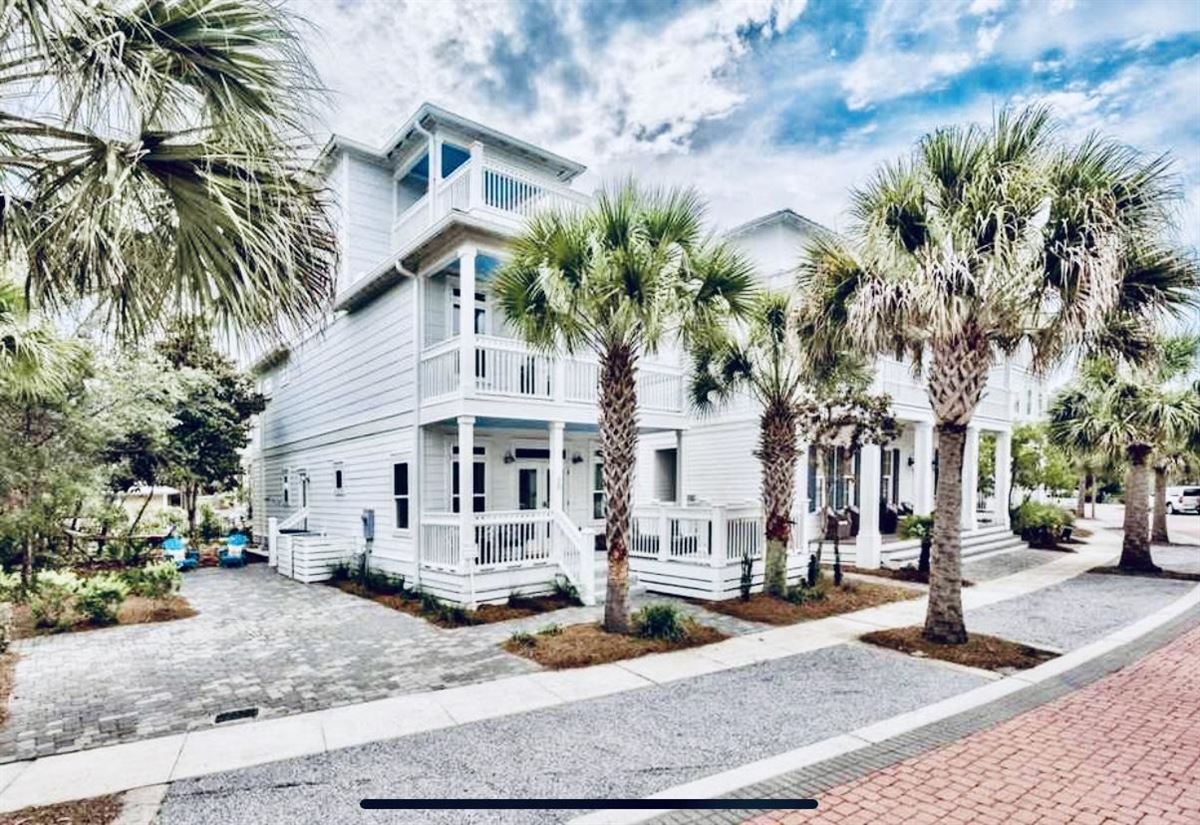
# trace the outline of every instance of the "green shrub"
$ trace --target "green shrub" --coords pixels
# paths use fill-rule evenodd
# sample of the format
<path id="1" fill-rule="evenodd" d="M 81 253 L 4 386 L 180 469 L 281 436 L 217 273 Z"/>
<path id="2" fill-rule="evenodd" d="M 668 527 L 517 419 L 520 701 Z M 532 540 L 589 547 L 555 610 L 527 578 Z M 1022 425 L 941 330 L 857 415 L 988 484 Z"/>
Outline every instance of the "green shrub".
<path id="1" fill-rule="evenodd" d="M 19 573 L 14 571 L 9 573 L 0 570 L 0 602 L 14 602 L 20 600 L 23 595 L 21 585 L 21 578 Z"/>
<path id="2" fill-rule="evenodd" d="M 753 582 L 753 561 L 748 549 L 743 555 L 740 565 L 740 578 L 739 582 L 740 598 L 742 602 L 749 601 Z"/>
<path id="3" fill-rule="evenodd" d="M 577 588 L 565 576 L 557 575 L 552 584 L 553 592 L 554 596 L 577 605 L 582 605 Z"/>
<path id="4" fill-rule="evenodd" d="M 1024 502 L 1010 512 L 1011 525 L 1013 532 L 1018 533 L 1022 539 L 1037 547 L 1054 548 L 1066 529 L 1073 524 L 1074 516 L 1070 511 L 1057 505 L 1038 502 L 1029 500 Z"/>
<path id="5" fill-rule="evenodd" d="M 678 607 L 670 604 L 659 603 L 647 605 L 633 615 L 632 622 L 635 634 L 643 638 L 671 641 L 679 641 L 687 635 L 687 618 Z"/>
<path id="6" fill-rule="evenodd" d="M 119 575 L 133 595 L 151 599 L 166 599 L 179 591 L 182 584 L 182 575 L 172 561 L 167 560 L 140 567 L 128 568 Z"/>
<path id="7" fill-rule="evenodd" d="M 206 504 L 201 506 L 200 511 L 200 518 L 197 526 L 201 539 L 205 541 L 213 541 L 220 537 L 225 529 L 222 521 L 217 515 L 211 506 Z"/>
<path id="8" fill-rule="evenodd" d="M 79 588 L 74 607 L 94 625 L 105 625 L 115 623 L 121 605 L 129 594 L 130 588 L 118 576 L 110 574 L 102 574 L 85 579 Z"/>
<path id="9" fill-rule="evenodd" d="M 562 627 L 556 623 L 549 623 L 538 630 L 538 635 L 547 636 L 556 636 L 562 634 Z"/>
<path id="10" fill-rule="evenodd" d="M 80 580 L 75 574 L 68 571 L 45 570 L 38 573 L 34 581 L 34 593 L 30 601 L 31 613 L 38 627 L 59 627 L 65 624 L 71 600 L 80 587 Z"/>
<path id="11" fill-rule="evenodd" d="M 934 521 L 933 515 L 909 515 L 902 518 L 898 525 L 897 534 L 900 539 L 923 539 L 932 537 Z"/>
<path id="12" fill-rule="evenodd" d="M 442 602 L 433 594 L 425 591 L 421 591 L 417 594 L 420 604 L 420 608 L 422 612 L 433 614 L 437 614 L 440 610 L 442 606 Z"/>
<path id="13" fill-rule="evenodd" d="M 819 601 L 824 599 L 826 595 L 824 590 L 817 586 L 809 586 L 806 581 L 802 581 L 798 584 L 788 588 L 786 595 L 786 600 L 795 605 L 800 605 L 812 601 Z"/>
<path id="14" fill-rule="evenodd" d="M 517 631 L 512 633 L 509 639 L 509 643 L 517 647 L 526 648 L 531 648 L 536 646 L 536 639 L 532 634 L 522 631 Z"/>

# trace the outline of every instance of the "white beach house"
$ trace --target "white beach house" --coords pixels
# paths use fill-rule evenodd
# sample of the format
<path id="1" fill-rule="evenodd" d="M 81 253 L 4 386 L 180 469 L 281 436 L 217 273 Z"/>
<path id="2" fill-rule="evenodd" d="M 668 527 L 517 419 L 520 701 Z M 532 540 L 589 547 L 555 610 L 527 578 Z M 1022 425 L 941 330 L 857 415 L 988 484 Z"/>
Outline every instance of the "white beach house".
<path id="1" fill-rule="evenodd" d="M 362 513 L 375 514 L 368 562 L 453 602 L 473 604 L 546 589 L 559 576 L 570 580 L 587 603 L 603 597 L 603 555 L 595 551 L 605 516 L 597 433 L 597 364 L 586 356 L 551 357 L 531 350 L 511 334 L 488 296 L 488 277 L 504 258 L 506 242 L 536 209 L 589 202 L 570 185 L 584 166 L 427 103 L 380 149 L 335 136 L 322 157 L 336 202 L 342 256 L 336 305 L 328 320 L 302 340 L 264 355 L 255 365 L 269 402 L 256 424 L 248 457 L 254 527 L 281 573 L 309 582 L 325 578 L 330 564 L 365 549 Z M 736 593 L 742 557 L 762 555 L 757 463 L 751 454 L 757 433 L 757 411 L 743 401 L 713 417 L 698 420 L 685 405 L 683 363 L 670 351 L 642 362 L 638 381 L 641 440 L 631 565 L 642 586 L 664 592 L 721 598 Z M 862 566 L 915 556 L 913 543 L 887 541 L 887 508 L 907 501 L 918 513 L 932 510 L 936 447 L 925 391 L 900 362 L 879 361 L 877 384 L 892 395 L 904 430 L 897 443 L 867 447 L 853 460 L 853 476 L 832 480 L 813 462 L 798 474 L 800 511 L 792 568 L 798 576 L 817 530 L 813 493 L 834 482 L 839 506 L 856 510 L 857 533 L 846 550 Z M 729 233 L 773 285 L 786 286 L 811 223 L 787 210 L 760 218 Z M 981 431 L 997 434 L 997 466 L 1005 466 L 1011 421 L 1029 413 L 1041 387 L 1016 365 L 997 369 L 967 442 L 969 474 Z M 1004 506 L 981 517 L 969 478 L 963 511 L 969 553 L 1011 546 Z M 1005 501 L 1006 474 L 998 473 L 994 499 Z"/>

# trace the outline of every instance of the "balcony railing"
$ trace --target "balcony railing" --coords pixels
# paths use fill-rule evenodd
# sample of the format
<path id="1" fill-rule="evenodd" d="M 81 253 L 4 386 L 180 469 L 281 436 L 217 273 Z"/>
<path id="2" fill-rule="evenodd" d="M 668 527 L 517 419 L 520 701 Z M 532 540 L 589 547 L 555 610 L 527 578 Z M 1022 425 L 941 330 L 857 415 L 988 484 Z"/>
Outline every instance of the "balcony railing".
<path id="1" fill-rule="evenodd" d="M 631 523 L 630 555 L 639 558 L 696 563 L 717 566 L 738 562 L 747 555 L 756 560 L 762 558 L 765 539 L 764 525 L 760 507 L 756 504 L 721 506 L 680 506 L 663 504 L 655 506 L 635 507 Z"/>
<path id="2" fill-rule="evenodd" d="M 598 399 L 599 368 L 595 359 L 585 356 L 564 356 L 561 360 L 531 348 L 520 340 L 476 334 L 473 354 L 467 360 L 473 364 L 474 378 L 471 388 L 475 396 L 596 405 Z M 460 365 L 461 337 L 452 337 L 425 348 L 422 354 L 420 371 L 423 399 L 438 400 L 462 393 Z M 680 369 L 644 361 L 637 370 L 638 407 L 646 411 L 676 413 L 684 412 L 684 376 Z"/>
<path id="3" fill-rule="evenodd" d="M 392 230 L 392 247 L 396 250 L 404 249 L 427 229 L 453 211 L 478 211 L 516 222 L 522 221 L 547 208 L 571 208 L 585 205 L 590 201 L 587 196 L 549 180 L 542 179 L 514 166 L 500 162 L 484 154 L 468 161 L 435 186 L 432 197 L 428 193 L 411 206 L 395 220 Z"/>

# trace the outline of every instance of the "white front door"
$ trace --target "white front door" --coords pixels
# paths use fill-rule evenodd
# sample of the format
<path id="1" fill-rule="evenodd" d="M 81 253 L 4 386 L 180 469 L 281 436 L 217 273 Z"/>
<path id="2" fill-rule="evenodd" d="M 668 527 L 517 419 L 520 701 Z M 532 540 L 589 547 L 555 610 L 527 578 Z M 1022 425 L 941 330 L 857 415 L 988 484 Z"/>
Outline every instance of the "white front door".
<path id="1" fill-rule="evenodd" d="M 547 462 L 535 462 L 531 461 L 522 463 L 517 466 L 517 504 L 519 510 L 547 509 L 549 505 L 549 468 Z"/>

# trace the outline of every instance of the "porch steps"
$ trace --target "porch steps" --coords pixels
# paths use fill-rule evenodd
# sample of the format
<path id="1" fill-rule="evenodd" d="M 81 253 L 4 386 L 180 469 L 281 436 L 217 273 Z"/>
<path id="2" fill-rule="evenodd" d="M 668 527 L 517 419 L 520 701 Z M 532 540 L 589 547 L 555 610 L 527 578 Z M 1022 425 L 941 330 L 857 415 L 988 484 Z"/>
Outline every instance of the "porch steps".
<path id="1" fill-rule="evenodd" d="M 965 559 L 1023 548 L 1029 546 L 1008 528 L 999 525 L 982 527 L 962 536 L 962 558 Z M 915 564 L 920 554 L 920 540 L 913 539 L 886 543 L 882 547 L 882 563 L 888 567 L 901 567 L 907 564 Z M 847 565 L 856 563 L 854 546 L 843 546 L 841 550 L 842 562 Z M 832 543 L 826 541 L 822 562 L 826 565 L 833 565 L 833 555 Z"/>

